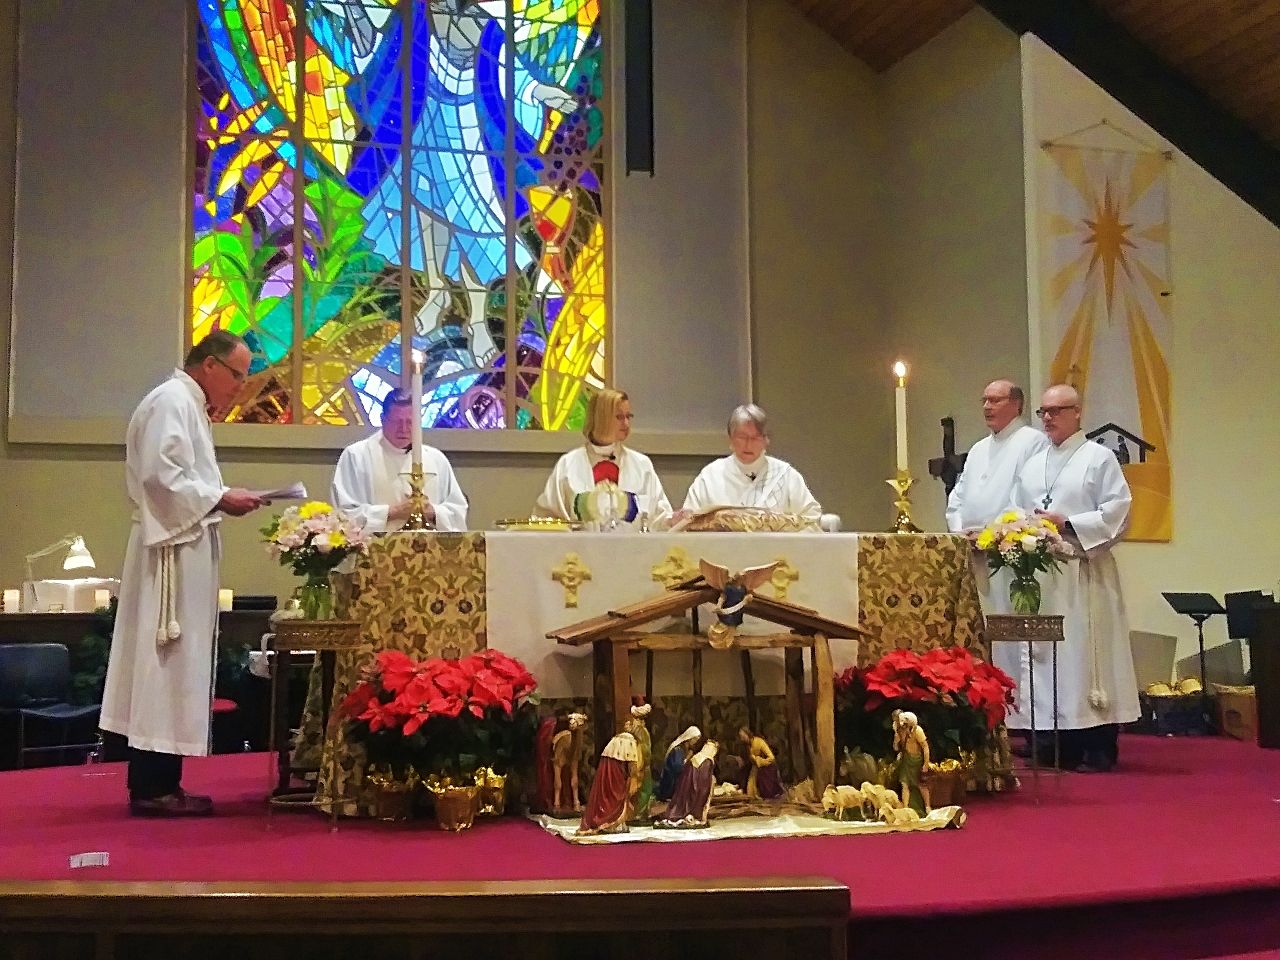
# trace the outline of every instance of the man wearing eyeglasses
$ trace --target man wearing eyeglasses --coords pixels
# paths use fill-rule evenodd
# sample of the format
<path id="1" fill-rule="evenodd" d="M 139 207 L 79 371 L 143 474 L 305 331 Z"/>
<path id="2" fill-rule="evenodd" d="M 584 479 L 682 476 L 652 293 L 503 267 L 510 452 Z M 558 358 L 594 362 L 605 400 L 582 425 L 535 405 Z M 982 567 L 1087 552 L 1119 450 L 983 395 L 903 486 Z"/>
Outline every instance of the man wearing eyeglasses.
<path id="1" fill-rule="evenodd" d="M 946 513 L 948 528 L 953 533 L 971 533 L 979 531 L 1007 509 L 1016 479 L 1026 461 L 1048 444 L 1045 435 L 1023 422 L 1024 391 L 1010 380 L 1000 379 L 988 384 L 982 394 L 982 414 L 989 434 L 975 443 L 966 457 L 964 469 L 948 498 Z M 985 574 L 979 582 L 986 587 Z M 1002 609 L 988 612 L 1008 612 Z M 1007 588 L 1003 592 L 1007 602 Z"/>
<path id="2" fill-rule="evenodd" d="M 126 736 L 129 747 L 128 785 L 132 815 L 156 817 L 204 816 L 213 812 L 211 798 L 186 793 L 181 786 L 182 756 L 209 754 L 220 551 L 219 528 L 223 516 L 242 516 L 267 503 L 261 496 L 223 484 L 212 439 L 210 415 L 222 415 L 238 394 L 250 368 L 251 353 L 239 336 L 216 330 L 191 349 L 183 366 L 139 402 L 126 433 L 126 479 L 133 515 L 103 696 L 101 728 Z"/>
<path id="3" fill-rule="evenodd" d="M 1118 569 L 1111 550 L 1127 526 L 1132 495 L 1113 451 L 1084 437 L 1080 396 L 1072 386 L 1061 384 L 1046 389 L 1038 413 L 1051 444 L 1028 460 L 1014 489 L 1013 506 L 1051 520 L 1078 553 L 1057 572 L 1042 575 L 1042 614 L 1063 614 L 1065 642 L 1059 645 L 1058 720 L 1062 732 L 1062 767 L 1097 772 L 1109 771 L 1118 760 L 1117 725 L 1138 719 L 1137 688 Z M 1017 705 L 1008 722 L 1010 729 L 1027 729 L 1031 707 L 1026 697 L 1029 663 L 1026 646 L 1019 644 Z M 1037 685 L 1037 721 L 1052 726 L 1052 689 L 1043 682 Z M 1048 644 L 1037 644 L 1034 653 L 1037 675 L 1047 677 L 1051 654 Z"/>
<path id="4" fill-rule="evenodd" d="M 340 456 L 332 483 L 332 498 L 338 508 L 361 519 L 369 533 L 383 533 L 400 529 L 409 515 L 411 508 L 408 474 L 411 468 L 411 447 L 414 416 L 421 416 L 421 411 L 413 411 L 410 391 L 393 388 L 383 399 L 381 409 L 381 427 L 378 432 L 345 448 Z M 426 518 L 440 531 L 466 531 L 468 502 L 444 453 L 425 443 L 422 450 Z"/>

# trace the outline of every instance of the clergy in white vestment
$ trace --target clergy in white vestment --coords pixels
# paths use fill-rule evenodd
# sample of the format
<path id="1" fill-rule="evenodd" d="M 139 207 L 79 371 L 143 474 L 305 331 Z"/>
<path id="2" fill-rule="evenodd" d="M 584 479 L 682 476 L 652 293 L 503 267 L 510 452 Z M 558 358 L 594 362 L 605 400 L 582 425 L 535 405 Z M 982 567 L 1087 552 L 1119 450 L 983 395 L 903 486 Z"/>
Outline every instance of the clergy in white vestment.
<path id="1" fill-rule="evenodd" d="M 337 509 L 361 519 L 368 533 L 381 533 L 400 529 L 411 510 L 409 479 L 414 411 L 409 391 L 394 389 L 382 401 L 381 426 L 378 432 L 345 448 L 339 458 L 332 484 L 332 498 Z M 468 502 L 445 455 L 439 449 L 423 444 L 422 467 L 424 474 L 425 516 L 441 531 L 462 531 L 467 529 Z"/>
<path id="2" fill-rule="evenodd" d="M 787 462 L 767 455 L 770 439 L 767 414 L 760 406 L 751 403 L 737 406 L 729 417 L 727 429 L 731 454 L 705 466 L 691 484 L 682 508 L 692 514 L 718 506 L 749 507 L 793 515 L 816 526 L 822 513 L 821 505 L 811 493 L 802 475 Z"/>
<path id="3" fill-rule="evenodd" d="M 627 393 L 605 388 L 596 392 L 590 399 L 583 431 L 586 443 L 561 456 L 535 504 L 533 516 L 576 521 L 662 525 L 669 520 L 672 510 L 660 480 L 649 457 L 624 445 L 630 433 L 633 415 Z"/>
<path id="4" fill-rule="evenodd" d="M 1052 520 L 1078 553 L 1056 573 L 1041 574 L 1043 614 L 1063 614 L 1065 642 L 1058 644 L 1058 721 L 1063 732 L 1062 767 L 1109 771 L 1116 761 L 1118 725 L 1136 720 L 1139 715 L 1137 688 L 1121 584 L 1112 549 L 1127 525 L 1132 496 L 1115 453 L 1098 443 L 1089 441 L 1081 429 L 1081 402 L 1075 388 L 1055 384 L 1045 392 L 1038 412 L 1051 445 L 1027 460 L 1014 491 L 1013 506 Z M 1037 726 L 1042 732 L 1052 727 L 1051 644 L 1035 644 Z M 1018 644 L 1020 665 L 1013 677 L 1017 683 L 1017 704 L 1007 723 L 1011 729 L 1029 729 L 1028 671 L 1029 659 L 1025 644 Z"/>
<path id="5" fill-rule="evenodd" d="M 218 606 L 220 544 L 218 528 L 224 515 L 241 516 L 267 503 L 255 493 L 223 485 L 212 439 L 210 413 L 224 411 L 240 391 L 249 372 L 251 353 L 239 336 L 217 330 L 192 348 L 183 367 L 145 396 L 133 414 L 126 433 L 126 481 L 133 514 L 105 683 L 100 726 L 127 738 L 129 749 L 128 784 L 131 814 L 142 816 L 192 816 L 212 813 L 211 798 L 186 793 L 181 786 L 182 757 L 209 754 Z"/>

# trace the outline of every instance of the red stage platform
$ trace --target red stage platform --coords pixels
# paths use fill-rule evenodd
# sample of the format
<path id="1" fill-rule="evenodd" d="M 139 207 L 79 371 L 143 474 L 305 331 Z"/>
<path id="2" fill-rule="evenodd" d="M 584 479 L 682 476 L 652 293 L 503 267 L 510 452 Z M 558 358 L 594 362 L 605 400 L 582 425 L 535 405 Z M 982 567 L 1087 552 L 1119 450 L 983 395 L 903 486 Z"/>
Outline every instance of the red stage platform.
<path id="1" fill-rule="evenodd" d="M 705 879 L 800 875 L 834 877 L 850 889 L 849 956 L 884 958 L 927 956 L 1190 958 L 1280 955 L 1280 752 L 1221 738 L 1123 737 L 1120 767 L 1110 775 L 1042 775 L 1038 804 L 1025 777 L 1022 793 L 971 799 L 966 828 L 926 834 L 576 847 L 550 836 L 531 823 L 508 818 L 453 836 L 426 824 L 391 825 L 344 821 L 336 833 L 320 815 L 284 812 L 267 819 L 262 799 L 270 780 L 269 760 L 258 753 L 189 761 L 186 786 L 214 796 L 220 814 L 205 821 L 132 820 L 126 812 L 123 766 L 68 767 L 0 774 L 0 878 L 10 881 L 220 881 L 319 882 L 591 880 L 676 877 Z M 109 852 L 107 867 L 69 868 L 71 854 Z"/>

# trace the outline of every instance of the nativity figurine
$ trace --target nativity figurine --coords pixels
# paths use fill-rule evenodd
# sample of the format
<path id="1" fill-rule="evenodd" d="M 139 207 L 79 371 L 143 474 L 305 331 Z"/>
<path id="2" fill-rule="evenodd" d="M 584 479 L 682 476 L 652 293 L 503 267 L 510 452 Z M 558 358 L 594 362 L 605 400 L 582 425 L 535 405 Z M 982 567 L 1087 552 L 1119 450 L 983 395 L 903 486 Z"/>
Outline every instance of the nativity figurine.
<path id="1" fill-rule="evenodd" d="M 636 740 L 640 756 L 640 768 L 641 782 L 633 804 L 632 820 L 639 822 L 647 822 L 654 793 L 654 782 L 652 770 L 652 742 L 646 723 L 652 707 L 640 698 L 636 698 L 637 702 L 631 707 L 631 717 L 624 726 L 624 731 L 631 733 Z"/>
<path id="2" fill-rule="evenodd" d="M 577 835 L 582 836 L 629 832 L 628 824 L 641 780 L 638 743 L 630 732 L 621 732 L 609 740 L 601 754 Z"/>
<path id="3" fill-rule="evenodd" d="M 653 824 L 656 828 L 702 828 L 708 826 L 710 805 L 715 787 L 715 760 L 719 745 L 713 740 L 708 740 L 689 760 L 681 774 L 673 796 L 662 817 Z"/>
<path id="4" fill-rule="evenodd" d="M 913 712 L 898 710 L 893 713 L 894 750 L 896 755 L 896 768 L 902 806 L 910 809 L 920 816 L 926 815 L 930 809 L 929 791 L 923 780 L 923 775 L 930 763 L 930 753 L 926 734 Z"/>
<path id="5" fill-rule="evenodd" d="M 744 726 L 739 729 L 739 739 L 747 746 L 748 776 L 743 788 L 747 797 L 772 800 L 781 798 L 784 794 L 775 756 L 765 739 Z"/>
<path id="6" fill-rule="evenodd" d="M 700 729 L 696 726 L 690 726 L 673 741 L 665 754 L 659 781 L 655 791 L 656 800 L 669 801 L 674 794 L 679 777 L 702 737 Z"/>

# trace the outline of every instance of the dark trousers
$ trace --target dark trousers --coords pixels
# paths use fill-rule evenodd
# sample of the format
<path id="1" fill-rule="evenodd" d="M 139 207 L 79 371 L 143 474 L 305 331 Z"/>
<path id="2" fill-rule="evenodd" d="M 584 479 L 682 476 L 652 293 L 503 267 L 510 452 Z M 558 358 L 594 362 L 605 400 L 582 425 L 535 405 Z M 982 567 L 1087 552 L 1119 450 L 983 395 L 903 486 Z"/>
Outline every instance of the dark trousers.
<path id="1" fill-rule="evenodd" d="M 1115 724 L 1106 724 L 1093 727 L 1059 731 L 1061 766 L 1069 770 L 1096 757 L 1101 757 L 1113 764 L 1118 761 L 1118 740 L 1119 726 Z M 1044 763 L 1053 763 L 1053 735 L 1051 731 L 1039 730 L 1035 738 L 1038 748 L 1039 759 Z"/>
<path id="2" fill-rule="evenodd" d="M 179 788 L 182 770 L 182 756 L 141 750 L 130 747 L 128 751 L 128 774 L 127 781 L 130 798 L 136 800 L 149 800 L 175 793 Z"/>

